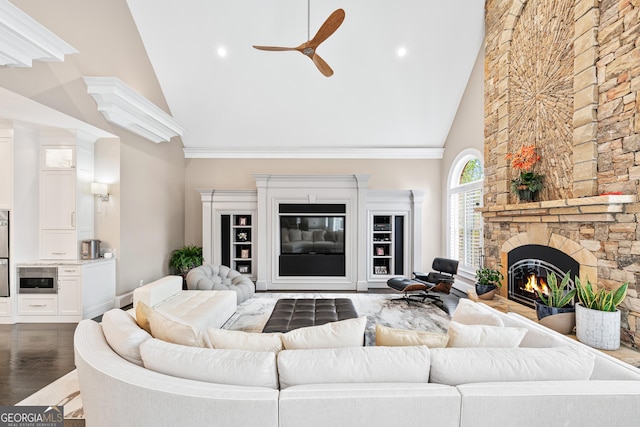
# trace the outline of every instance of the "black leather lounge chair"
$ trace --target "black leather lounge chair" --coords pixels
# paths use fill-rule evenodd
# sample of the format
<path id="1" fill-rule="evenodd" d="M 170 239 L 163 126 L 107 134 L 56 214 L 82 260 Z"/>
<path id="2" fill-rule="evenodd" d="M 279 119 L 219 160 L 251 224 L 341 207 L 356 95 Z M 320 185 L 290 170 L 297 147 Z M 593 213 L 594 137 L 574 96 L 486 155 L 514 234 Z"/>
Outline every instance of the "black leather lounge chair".
<path id="1" fill-rule="evenodd" d="M 417 299 L 423 302 L 427 299 L 435 301 L 441 301 L 439 294 L 449 294 L 454 281 L 454 276 L 457 272 L 459 261 L 445 258 L 434 258 L 432 265 L 433 271 L 427 274 L 419 272 L 413 272 L 413 278 L 408 278 L 400 277 L 392 278 L 387 281 L 387 286 L 404 294 L 402 298 L 398 298 L 398 300 L 404 300 L 410 303 L 412 299 Z"/>

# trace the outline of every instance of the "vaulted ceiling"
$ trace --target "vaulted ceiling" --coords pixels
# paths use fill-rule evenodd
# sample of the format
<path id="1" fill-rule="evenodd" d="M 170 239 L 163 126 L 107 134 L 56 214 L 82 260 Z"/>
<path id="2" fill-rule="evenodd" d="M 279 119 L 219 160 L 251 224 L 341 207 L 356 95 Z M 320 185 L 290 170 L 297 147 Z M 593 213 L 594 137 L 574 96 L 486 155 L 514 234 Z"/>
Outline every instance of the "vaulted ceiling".
<path id="1" fill-rule="evenodd" d="M 11 0 L 17 5 L 80 52 L 66 57 L 64 64 L 34 65 L 34 70 L 0 69 L 0 83 L 10 89 L 55 108 L 68 98 L 66 113 L 95 124 L 103 122 L 80 76 L 117 77 L 169 113 L 186 129 L 181 137 L 186 157 L 415 158 L 439 158 L 484 37 L 484 2 L 476 0 L 441 1 L 399 0 L 245 0 L 231 1 L 209 0 L 109 0 L 65 0 L 60 2 Z M 340 7 L 347 13 L 343 24 L 316 50 L 335 72 L 331 77 L 322 76 L 311 60 L 297 52 L 267 52 L 254 49 L 251 45 L 297 46 L 313 36 L 329 15 Z M 38 73 L 46 75 L 48 80 L 36 83 L 31 79 Z"/>
<path id="2" fill-rule="evenodd" d="M 484 2 L 476 0 L 440 1 L 401 0 L 393 1 L 371 0 L 246 0 L 236 1 L 202 0 L 169 1 L 127 0 L 130 9 L 173 116 L 186 130 L 182 138 L 187 157 L 242 157 L 246 156 L 283 157 L 439 157 L 483 39 L 484 32 Z M 345 10 L 346 17 L 339 29 L 316 50 L 335 72 L 331 77 L 324 77 L 309 59 L 297 52 L 266 52 L 253 49 L 251 45 L 297 46 L 313 36 L 328 16 L 339 7 Z M 398 55 L 399 49 L 405 49 L 405 56 Z"/>

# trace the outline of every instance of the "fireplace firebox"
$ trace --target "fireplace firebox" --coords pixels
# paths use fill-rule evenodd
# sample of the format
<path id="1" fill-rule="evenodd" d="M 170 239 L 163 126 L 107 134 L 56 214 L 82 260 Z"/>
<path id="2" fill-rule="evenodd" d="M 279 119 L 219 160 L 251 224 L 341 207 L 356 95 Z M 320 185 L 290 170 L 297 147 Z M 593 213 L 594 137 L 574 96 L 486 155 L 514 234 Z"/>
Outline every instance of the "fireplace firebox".
<path id="1" fill-rule="evenodd" d="M 538 297 L 538 291 L 544 294 L 548 294 L 547 276 L 553 272 L 560 281 L 568 271 L 570 273 L 569 290 L 575 287 L 573 278 L 579 275 L 580 264 L 567 254 L 549 246 L 537 245 L 525 245 L 516 248 L 508 253 L 508 298 L 512 300 L 531 307 L 535 307 L 535 301 Z"/>

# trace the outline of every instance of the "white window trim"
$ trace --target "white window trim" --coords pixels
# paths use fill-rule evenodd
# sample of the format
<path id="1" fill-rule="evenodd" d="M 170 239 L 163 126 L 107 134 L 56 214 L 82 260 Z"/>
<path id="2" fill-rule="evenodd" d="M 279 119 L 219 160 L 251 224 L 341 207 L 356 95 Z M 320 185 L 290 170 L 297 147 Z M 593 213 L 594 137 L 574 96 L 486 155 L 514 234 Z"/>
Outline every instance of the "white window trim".
<path id="1" fill-rule="evenodd" d="M 458 184 L 460 175 L 466 164 L 469 160 L 478 159 L 484 168 L 484 160 L 483 155 L 479 150 L 472 148 L 464 150 L 457 155 L 450 168 L 447 182 L 446 203 L 446 253 L 451 254 L 451 214 L 452 210 L 451 203 L 451 196 L 455 194 L 473 189 L 479 188 L 483 191 L 483 180 L 462 185 Z M 475 279 L 475 271 L 470 271 L 464 267 L 458 270 L 458 275 L 470 279 Z M 483 234 L 481 234 L 481 245 L 483 247 Z M 482 207 L 484 198 L 481 196 L 481 205 Z"/>

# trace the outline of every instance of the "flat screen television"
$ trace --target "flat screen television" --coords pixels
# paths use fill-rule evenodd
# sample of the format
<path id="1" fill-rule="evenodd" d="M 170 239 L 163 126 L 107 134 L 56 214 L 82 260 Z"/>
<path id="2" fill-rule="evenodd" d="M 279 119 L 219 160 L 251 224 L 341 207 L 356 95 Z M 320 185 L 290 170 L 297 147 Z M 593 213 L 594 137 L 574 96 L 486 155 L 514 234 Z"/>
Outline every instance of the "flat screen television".
<path id="1" fill-rule="evenodd" d="M 280 214 L 280 246 L 281 254 L 344 254 L 345 240 L 344 232 L 345 230 L 345 215 L 312 214 L 308 215 L 292 214 Z"/>

